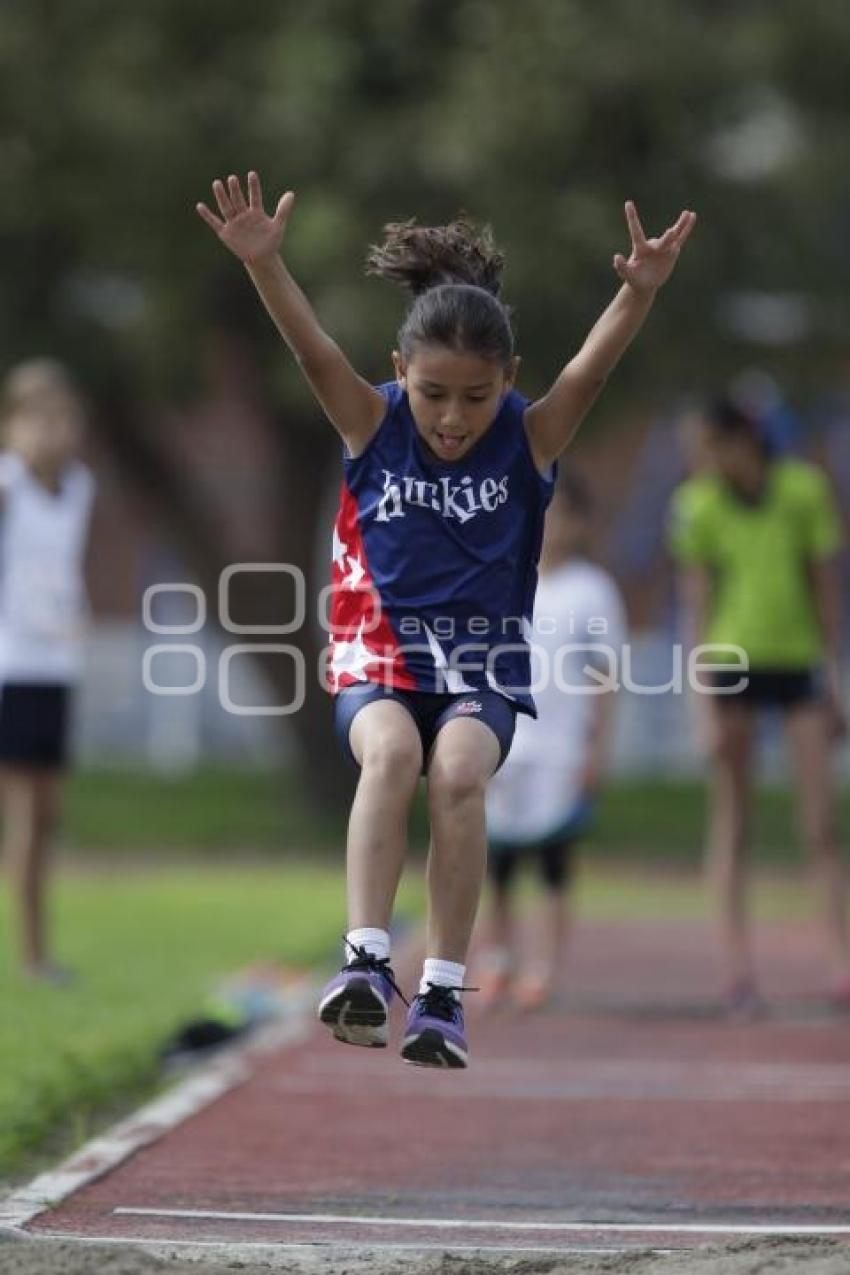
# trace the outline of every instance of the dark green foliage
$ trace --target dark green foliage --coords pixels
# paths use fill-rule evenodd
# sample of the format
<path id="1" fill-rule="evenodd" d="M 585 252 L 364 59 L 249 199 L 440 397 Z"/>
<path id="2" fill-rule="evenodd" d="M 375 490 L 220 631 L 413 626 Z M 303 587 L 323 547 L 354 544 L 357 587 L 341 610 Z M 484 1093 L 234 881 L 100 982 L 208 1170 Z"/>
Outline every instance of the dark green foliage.
<path id="1" fill-rule="evenodd" d="M 460 208 L 492 224 L 509 257 L 505 297 L 516 306 L 528 388 L 539 388 L 576 344 L 615 284 L 609 260 L 625 244 L 622 199 L 635 197 L 649 227 L 661 227 L 684 205 L 698 208 L 702 221 L 688 258 L 603 410 L 610 415 L 625 394 L 659 395 L 715 377 L 755 351 L 739 348 L 717 323 L 729 287 L 807 293 L 815 311 L 811 337 L 796 350 L 767 356 L 801 382 L 819 371 L 811 356 L 838 338 L 848 287 L 847 255 L 840 250 L 850 197 L 850 176 L 843 160 L 850 11 L 833 3 L 702 3 L 558 0 L 433 2 L 256 0 L 240 7 L 221 0 L 154 0 L 141 6 L 126 0 L 45 0 L 0 9 L 0 252 L 3 261 L 0 345 L 7 360 L 41 347 L 71 357 L 95 385 L 109 380 L 116 359 L 132 369 L 143 399 L 188 391 L 199 375 L 199 352 L 210 327 L 230 323 L 260 344 L 283 402 L 297 393 L 293 376 L 235 264 L 223 255 L 192 211 L 214 175 L 257 166 L 271 195 L 290 185 L 300 193 L 288 252 L 331 329 L 370 376 L 382 373 L 399 316 L 399 297 L 361 276 L 362 254 L 385 221 L 416 214 L 423 222 L 446 219 Z M 717 172 L 717 140 L 757 115 L 786 115 L 796 139 L 785 162 L 732 179 Z"/>

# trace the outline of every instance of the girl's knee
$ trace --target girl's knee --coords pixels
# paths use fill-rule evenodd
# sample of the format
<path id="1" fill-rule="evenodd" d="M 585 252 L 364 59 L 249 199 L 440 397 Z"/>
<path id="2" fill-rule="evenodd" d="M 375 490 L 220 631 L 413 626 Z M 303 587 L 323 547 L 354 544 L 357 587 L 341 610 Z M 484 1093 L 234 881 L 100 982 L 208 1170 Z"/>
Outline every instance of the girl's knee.
<path id="1" fill-rule="evenodd" d="M 396 782 L 404 780 L 413 783 L 417 780 L 421 769 L 421 744 L 415 735 L 397 731 L 381 731 L 372 733 L 363 743 L 362 771 Z"/>
<path id="2" fill-rule="evenodd" d="M 480 766 L 475 759 L 459 757 L 454 759 L 435 756 L 428 772 L 429 799 L 447 805 L 456 805 L 467 801 L 479 799 L 483 802 L 488 778 L 482 772 Z"/>

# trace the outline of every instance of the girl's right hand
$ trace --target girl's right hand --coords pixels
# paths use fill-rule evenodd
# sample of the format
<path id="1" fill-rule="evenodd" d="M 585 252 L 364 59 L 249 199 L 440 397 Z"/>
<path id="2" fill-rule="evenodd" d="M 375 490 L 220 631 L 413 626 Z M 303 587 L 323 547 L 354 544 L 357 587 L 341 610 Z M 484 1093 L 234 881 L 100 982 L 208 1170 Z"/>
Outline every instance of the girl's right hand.
<path id="1" fill-rule="evenodd" d="M 216 216 L 203 201 L 197 204 L 196 209 L 201 218 L 213 229 L 222 243 L 246 265 L 274 257 L 279 253 L 287 221 L 295 200 L 294 192 L 288 190 L 280 199 L 273 217 L 264 211 L 260 181 L 256 172 L 250 171 L 247 178 L 248 198 L 247 203 L 239 180 L 234 174 L 229 177 L 226 185 L 219 179 L 214 180 L 212 188 L 221 216 Z"/>

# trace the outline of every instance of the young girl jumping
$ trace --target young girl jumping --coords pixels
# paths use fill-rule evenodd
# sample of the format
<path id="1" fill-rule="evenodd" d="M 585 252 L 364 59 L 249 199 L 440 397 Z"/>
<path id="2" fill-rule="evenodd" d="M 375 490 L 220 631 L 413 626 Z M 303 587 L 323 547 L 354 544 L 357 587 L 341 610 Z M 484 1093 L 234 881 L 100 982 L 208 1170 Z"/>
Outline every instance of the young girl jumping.
<path id="1" fill-rule="evenodd" d="M 503 260 L 486 229 L 480 233 L 464 218 L 434 229 L 410 222 L 387 225 L 384 245 L 371 251 L 368 270 L 408 287 L 414 296 L 393 351 L 394 380 L 376 387 L 360 377 L 322 327 L 279 255 L 295 196 L 288 190 L 271 217 L 265 213 L 258 175 L 250 172 L 245 193 L 236 175 L 212 184 L 220 216 L 198 203 L 198 214 L 241 261 L 343 444 L 343 480 L 333 539 L 330 688 L 339 743 L 361 772 L 349 822 L 347 961 L 320 997 L 319 1016 L 341 1042 L 385 1046 L 389 1005 L 397 988 L 390 962 L 389 923 L 406 850 L 408 813 L 420 774 L 426 775 L 432 839 L 427 870 L 429 901 L 426 958 L 418 994 L 409 1008 L 401 1056 L 418 1065 L 463 1068 L 468 1056 L 461 1002 L 467 949 L 483 883 L 486 849 L 484 797 L 487 781 L 508 755 L 517 711 L 535 716 L 526 633 L 532 614 L 545 509 L 551 498 L 558 458 L 642 323 L 694 225 L 695 214 L 686 210 L 659 238 L 646 238 L 633 203 L 625 204 L 632 252 L 612 262 L 624 285 L 545 396 L 531 404 L 513 388 L 518 366 L 508 309 L 499 298 Z"/>

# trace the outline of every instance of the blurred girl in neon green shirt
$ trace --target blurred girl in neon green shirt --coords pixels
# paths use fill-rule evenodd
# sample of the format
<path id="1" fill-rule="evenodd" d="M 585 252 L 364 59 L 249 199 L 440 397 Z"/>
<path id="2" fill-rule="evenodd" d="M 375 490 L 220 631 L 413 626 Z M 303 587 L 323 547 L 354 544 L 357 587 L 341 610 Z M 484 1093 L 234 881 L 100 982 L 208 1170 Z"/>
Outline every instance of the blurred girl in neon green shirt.
<path id="1" fill-rule="evenodd" d="M 728 1002 L 731 1012 L 752 1017 L 761 1007 L 756 984 L 747 903 L 747 857 L 752 788 L 754 726 L 758 710 L 771 707 L 782 713 L 798 787 L 800 832 L 811 853 L 823 909 L 834 1003 L 850 1010 L 850 970 L 844 869 L 835 842 L 831 757 L 835 739 L 846 731 L 840 684 L 840 604 L 835 559 L 841 543 L 840 523 L 826 476 L 813 464 L 775 455 L 758 422 L 729 400 L 720 400 L 706 417 L 709 467 L 683 483 L 674 494 L 670 545 L 682 568 L 682 591 L 692 643 L 735 646 L 746 651 L 748 668 L 742 690 L 740 672 L 714 674 L 715 693 L 698 695 L 706 747 L 713 769 L 706 863 L 718 893 L 729 979 Z"/>

